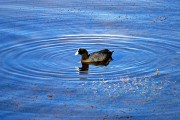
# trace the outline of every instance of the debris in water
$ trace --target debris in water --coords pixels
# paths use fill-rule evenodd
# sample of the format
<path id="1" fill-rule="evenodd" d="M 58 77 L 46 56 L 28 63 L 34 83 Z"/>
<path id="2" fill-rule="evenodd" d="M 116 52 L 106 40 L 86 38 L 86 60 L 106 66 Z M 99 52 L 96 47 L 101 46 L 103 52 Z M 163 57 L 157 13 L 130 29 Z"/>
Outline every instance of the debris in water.
<path id="1" fill-rule="evenodd" d="M 156 73 L 157 76 L 159 74 L 159 70 L 157 68 Z"/>
<path id="2" fill-rule="evenodd" d="M 48 98 L 52 99 L 53 95 L 49 94 L 48 97 Z"/>
<path id="3" fill-rule="evenodd" d="M 90 107 L 93 108 L 95 107 L 91 105 Z"/>

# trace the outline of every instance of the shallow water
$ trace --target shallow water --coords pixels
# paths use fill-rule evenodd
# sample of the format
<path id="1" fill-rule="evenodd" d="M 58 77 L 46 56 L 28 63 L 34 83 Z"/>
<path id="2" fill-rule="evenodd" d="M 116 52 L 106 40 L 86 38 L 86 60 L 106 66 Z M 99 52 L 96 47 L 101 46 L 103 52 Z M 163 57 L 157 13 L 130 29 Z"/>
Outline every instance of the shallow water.
<path id="1" fill-rule="evenodd" d="M 170 119 L 179 119 L 180 112 L 179 87 L 180 62 L 179 11 L 179 1 L 168 1 L 158 0 L 153 2 L 147 1 L 139 1 L 129 0 L 125 2 L 113 1 L 106 0 L 102 1 L 88 0 L 90 1 L 77 1 L 73 0 L 60 2 L 56 1 L 41 0 L 29 2 L 23 1 L 8 0 L 6 1 L 0 1 L 0 38 L 1 42 L 0 47 L 0 108 L 0 115 L 1 119 L 81 119 Z M 75 51 L 80 47 L 86 48 L 89 53 L 106 48 L 113 51 L 113 60 L 106 66 L 96 66 L 90 65 L 88 71 L 81 72 L 77 70 L 81 65 L 80 60 L 80 56 L 74 56 Z"/>

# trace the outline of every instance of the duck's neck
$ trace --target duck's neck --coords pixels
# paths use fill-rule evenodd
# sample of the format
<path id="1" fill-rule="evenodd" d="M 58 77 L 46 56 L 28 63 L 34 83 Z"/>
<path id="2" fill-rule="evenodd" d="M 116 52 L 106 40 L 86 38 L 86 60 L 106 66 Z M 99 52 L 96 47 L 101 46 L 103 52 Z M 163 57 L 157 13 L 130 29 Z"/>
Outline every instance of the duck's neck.
<path id="1" fill-rule="evenodd" d="M 88 53 L 84 53 L 83 55 L 82 53 L 82 58 L 81 59 L 82 61 L 88 59 Z"/>

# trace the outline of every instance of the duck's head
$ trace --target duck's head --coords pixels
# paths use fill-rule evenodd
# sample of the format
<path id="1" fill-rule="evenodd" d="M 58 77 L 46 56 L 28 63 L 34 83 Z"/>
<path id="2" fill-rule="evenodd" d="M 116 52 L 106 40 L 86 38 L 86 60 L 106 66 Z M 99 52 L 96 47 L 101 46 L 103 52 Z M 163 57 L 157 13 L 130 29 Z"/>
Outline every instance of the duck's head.
<path id="1" fill-rule="evenodd" d="M 79 55 L 77 54 L 84 55 L 88 55 L 88 54 L 87 50 L 83 48 L 79 48 L 76 52 L 75 55 Z"/>

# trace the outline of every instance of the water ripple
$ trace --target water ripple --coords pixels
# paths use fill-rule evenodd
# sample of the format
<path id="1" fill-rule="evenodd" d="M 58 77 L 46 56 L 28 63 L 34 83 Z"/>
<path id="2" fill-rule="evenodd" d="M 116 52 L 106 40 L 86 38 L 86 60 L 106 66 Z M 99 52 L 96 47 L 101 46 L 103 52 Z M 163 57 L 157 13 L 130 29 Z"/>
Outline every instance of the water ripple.
<path id="1" fill-rule="evenodd" d="M 15 44 L 4 47 L 2 46 L 0 51 L 0 55 L 2 64 L 1 70 L 6 74 L 12 74 L 16 76 L 21 76 L 29 78 L 51 79 L 52 77 L 67 78 L 74 80 L 79 80 L 79 72 L 74 67 L 81 66 L 80 62 L 80 56 L 74 56 L 74 52 L 80 47 L 84 47 L 90 52 L 96 51 L 102 49 L 107 48 L 114 51 L 113 58 L 114 59 L 109 65 L 105 67 L 95 66 L 91 66 L 87 74 L 88 78 L 95 80 L 97 80 L 103 76 L 108 79 L 113 79 L 113 78 L 127 75 L 130 76 L 142 77 L 142 76 L 150 74 L 154 74 L 156 69 L 160 69 L 166 73 L 169 72 L 168 67 L 174 62 L 170 59 L 175 53 L 177 56 L 177 52 L 179 49 L 178 44 L 171 41 L 165 43 L 164 40 L 158 39 L 138 37 L 127 36 L 119 35 L 98 35 L 95 34 L 91 35 L 69 35 L 58 38 L 44 40 L 32 41 L 22 41 Z M 162 56 L 165 51 L 166 56 Z"/>

